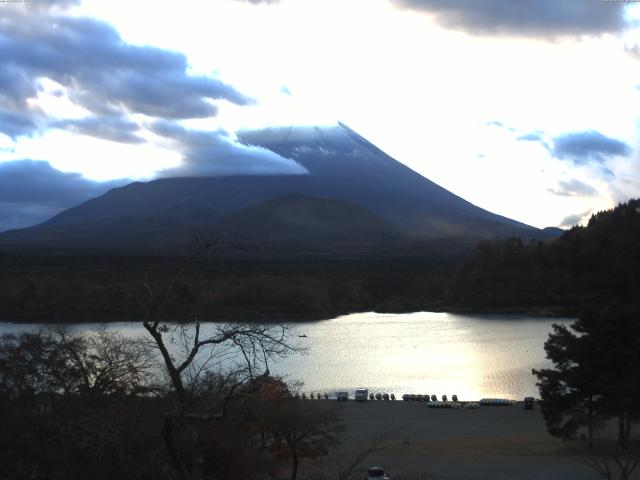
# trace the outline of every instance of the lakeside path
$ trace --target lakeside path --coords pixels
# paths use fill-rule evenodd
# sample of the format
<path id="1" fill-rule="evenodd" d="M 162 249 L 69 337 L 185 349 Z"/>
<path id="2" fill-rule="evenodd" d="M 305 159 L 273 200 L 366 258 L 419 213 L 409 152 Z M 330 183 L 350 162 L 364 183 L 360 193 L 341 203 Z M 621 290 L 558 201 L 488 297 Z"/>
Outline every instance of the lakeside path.
<path id="1" fill-rule="evenodd" d="M 342 410 L 346 429 L 340 436 L 343 451 L 349 455 L 367 446 L 377 434 L 388 433 L 378 450 L 372 453 L 361 465 L 362 470 L 372 465 L 383 465 L 395 480 L 405 478 L 425 480 L 499 480 L 506 479 L 533 480 L 594 480 L 601 477 L 578 460 L 583 448 L 575 443 L 564 443 L 548 435 L 540 410 L 524 411 L 521 403 L 508 407 L 482 407 L 478 409 L 442 409 L 428 408 L 427 403 L 396 401 L 338 402 L 328 401 Z"/>

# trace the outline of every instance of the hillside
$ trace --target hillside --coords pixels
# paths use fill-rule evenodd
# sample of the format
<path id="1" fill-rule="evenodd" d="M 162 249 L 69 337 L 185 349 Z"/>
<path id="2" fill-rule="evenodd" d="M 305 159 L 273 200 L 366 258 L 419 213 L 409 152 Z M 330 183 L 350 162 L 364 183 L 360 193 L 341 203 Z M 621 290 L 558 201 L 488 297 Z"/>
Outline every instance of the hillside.
<path id="1" fill-rule="evenodd" d="M 612 209 L 594 214 L 586 227 L 576 226 L 550 243 L 535 242 L 525 243 L 516 238 L 482 242 L 474 253 L 457 271 L 450 283 L 447 298 L 447 304 L 460 308 L 481 309 L 518 309 L 534 307 L 545 309 L 566 311 L 573 314 L 593 302 L 619 302 L 623 304 L 636 301 L 640 296 L 640 200 L 631 200 Z"/>
<path id="2" fill-rule="evenodd" d="M 216 224 L 229 236 L 248 239 L 259 239 L 278 242 L 298 242 L 310 244 L 325 242 L 355 242 L 370 243 L 404 239 L 401 231 L 367 211 L 349 202 L 330 199 L 320 199 L 300 194 L 292 193 L 251 206 L 220 218 Z"/>

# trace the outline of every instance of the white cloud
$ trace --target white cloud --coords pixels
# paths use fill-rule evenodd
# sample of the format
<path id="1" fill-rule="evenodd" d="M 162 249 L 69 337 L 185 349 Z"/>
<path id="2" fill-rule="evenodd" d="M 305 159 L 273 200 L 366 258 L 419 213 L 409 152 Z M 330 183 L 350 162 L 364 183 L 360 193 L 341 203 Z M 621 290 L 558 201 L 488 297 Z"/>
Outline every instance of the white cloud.
<path id="1" fill-rule="evenodd" d="M 46 160 L 55 168 L 63 172 L 78 172 L 88 179 L 101 181 L 128 177 L 134 179 L 149 178 L 155 171 L 180 165 L 181 154 L 149 143 L 135 145 L 110 141 L 60 130 L 50 130 L 42 135 L 22 140 L 16 144 L 14 152 L 0 150 L 0 161 L 6 161 L 26 159 Z"/>
<path id="2" fill-rule="evenodd" d="M 184 51 L 188 62 L 188 73 L 201 76 L 221 71 L 225 82 L 260 101 L 256 106 L 239 106 L 219 101 L 218 117 L 182 121 L 184 127 L 197 130 L 234 129 L 289 123 L 331 123 L 341 119 L 388 153 L 434 181 L 484 208 L 539 226 L 559 224 L 568 214 L 611 207 L 615 199 L 640 194 L 639 171 L 633 158 L 614 160 L 606 166 L 616 172 L 617 181 L 607 186 L 594 171 L 554 159 L 543 146 L 534 142 L 517 142 L 515 137 L 542 129 L 549 139 L 571 132 L 597 131 L 635 147 L 640 96 L 636 86 L 640 77 L 640 62 L 624 48 L 640 38 L 638 31 L 587 39 L 567 39 L 554 42 L 469 36 L 465 32 L 443 29 L 429 16 L 395 8 L 388 0 L 282 0 L 277 4 L 260 7 L 233 0 L 206 3 L 189 0 L 179 3 L 138 0 L 125 5 L 99 0 L 86 0 L 77 13 L 92 14 L 113 24 L 126 42 Z M 16 147 L 20 154 L 39 154 L 66 171 L 81 171 L 94 178 L 144 177 L 181 163 L 181 153 L 168 144 L 154 145 L 160 139 L 142 130 L 151 144 L 118 146 L 64 132 L 49 132 L 41 138 L 23 139 Z M 598 190 L 597 197 L 561 197 L 548 191 L 574 177 Z M 66 96 L 56 97 L 47 89 L 37 100 L 41 108 L 56 118 L 64 113 Z M 515 129 L 516 133 L 488 128 L 485 122 L 498 119 Z M 294 96 L 282 95 L 282 85 L 286 85 Z M 140 125 L 149 119 L 134 116 L 130 117 Z M 85 116 L 67 111 L 65 118 Z M 7 159 L 20 156 L 1 152 Z"/>

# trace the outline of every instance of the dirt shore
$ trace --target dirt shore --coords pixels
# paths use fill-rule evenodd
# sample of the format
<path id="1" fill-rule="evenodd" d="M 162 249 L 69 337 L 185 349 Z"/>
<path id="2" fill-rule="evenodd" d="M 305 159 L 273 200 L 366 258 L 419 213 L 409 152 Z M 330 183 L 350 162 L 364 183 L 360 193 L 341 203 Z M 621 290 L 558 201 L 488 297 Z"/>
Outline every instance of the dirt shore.
<path id="1" fill-rule="evenodd" d="M 428 408 L 428 403 L 395 401 L 368 401 L 364 403 L 340 402 L 346 429 L 341 435 L 342 448 L 345 458 L 364 448 L 377 436 L 382 435 L 379 448 L 368 456 L 357 469 L 363 473 L 369 465 L 383 465 L 395 479 L 484 480 L 518 479 L 531 480 L 587 480 L 603 478 L 579 461 L 586 449 L 578 443 L 562 442 L 548 435 L 542 416 L 538 408 L 533 411 L 524 410 L 521 403 L 508 407 L 482 407 L 478 409 L 440 409 Z M 328 401 L 333 405 L 338 402 Z"/>

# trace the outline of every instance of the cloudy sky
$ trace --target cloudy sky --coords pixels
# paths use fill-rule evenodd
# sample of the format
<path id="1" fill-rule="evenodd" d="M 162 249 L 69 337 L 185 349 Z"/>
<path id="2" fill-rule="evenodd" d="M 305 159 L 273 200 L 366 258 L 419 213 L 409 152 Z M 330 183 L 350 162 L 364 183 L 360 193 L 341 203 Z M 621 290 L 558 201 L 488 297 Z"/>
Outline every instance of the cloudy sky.
<path id="1" fill-rule="evenodd" d="M 482 207 L 535 226 L 566 226 L 585 221 L 591 213 L 640 195 L 640 3 L 593 0 L 206 0 L 112 2 L 101 0 L 33 0 L 21 2 L 0 2 L 0 230 L 30 225 L 122 183 L 164 176 L 305 173 L 298 163 L 263 149 L 239 145 L 234 138 L 238 129 L 291 124 L 329 125 L 342 121 L 400 161 L 444 187 Z"/>

